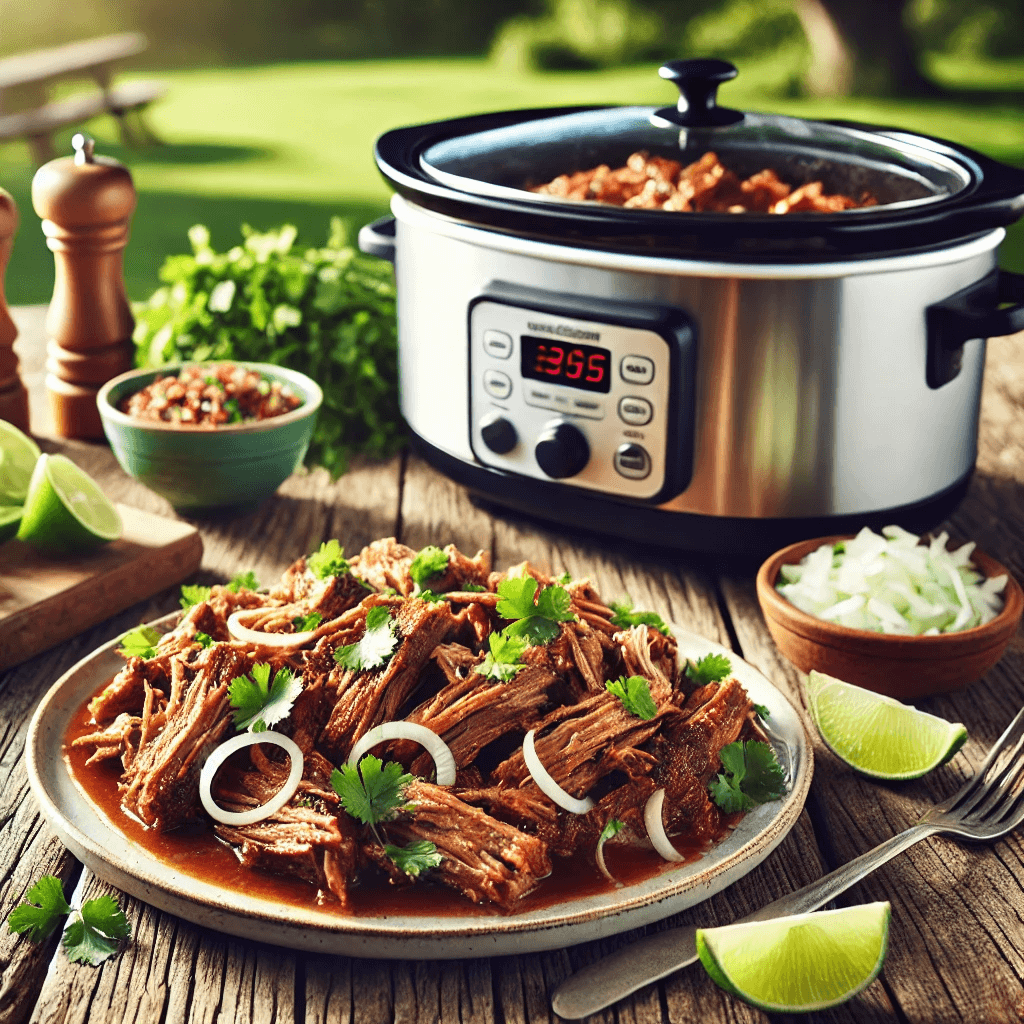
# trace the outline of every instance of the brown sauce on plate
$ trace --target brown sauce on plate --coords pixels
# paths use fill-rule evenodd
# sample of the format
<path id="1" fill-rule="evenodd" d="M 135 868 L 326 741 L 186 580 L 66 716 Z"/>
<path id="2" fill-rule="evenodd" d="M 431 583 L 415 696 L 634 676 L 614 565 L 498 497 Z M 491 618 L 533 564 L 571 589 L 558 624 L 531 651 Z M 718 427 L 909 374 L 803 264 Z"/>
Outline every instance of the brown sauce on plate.
<path id="1" fill-rule="evenodd" d="M 303 907 L 315 906 L 347 917 L 418 916 L 508 916 L 496 906 L 474 904 L 449 888 L 423 881 L 403 887 L 394 885 L 382 874 L 349 889 L 349 906 L 343 907 L 331 896 L 321 899 L 316 888 L 303 880 L 255 871 L 241 865 L 231 848 L 217 837 L 207 823 L 164 833 L 148 828 L 121 808 L 119 796 L 120 761 L 113 760 L 87 766 L 88 750 L 70 747 L 71 741 L 95 730 L 86 701 L 77 711 L 66 734 L 62 755 L 74 781 L 91 803 L 113 827 L 153 857 L 180 872 L 227 890 L 250 893 L 263 899 Z M 512 914 L 538 910 L 589 896 L 617 891 L 588 857 L 553 858 L 553 873 L 518 903 Z M 698 860 L 715 844 L 688 845 L 678 839 L 675 844 L 685 861 L 668 864 L 653 850 L 609 842 L 604 849 L 606 864 L 612 875 L 625 886 L 635 884 Z M 735 826 L 741 815 L 731 816 L 717 842 Z"/>

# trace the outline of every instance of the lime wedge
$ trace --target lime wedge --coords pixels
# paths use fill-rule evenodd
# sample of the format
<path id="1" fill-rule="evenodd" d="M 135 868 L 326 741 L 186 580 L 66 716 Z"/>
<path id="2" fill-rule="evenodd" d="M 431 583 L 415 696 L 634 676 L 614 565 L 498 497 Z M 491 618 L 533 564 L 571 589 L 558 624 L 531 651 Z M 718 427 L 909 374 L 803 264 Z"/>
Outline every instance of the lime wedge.
<path id="1" fill-rule="evenodd" d="M 22 517 L 22 506 L 0 506 L 0 544 L 12 538 L 16 535 L 20 521 Z"/>
<path id="2" fill-rule="evenodd" d="M 904 704 L 892 698 L 866 690 L 812 670 L 807 683 L 809 710 L 825 743 L 841 759 L 857 771 L 872 778 L 887 780 L 904 780 L 918 778 L 947 761 L 962 747 L 967 738 L 966 728 L 961 723 L 952 723 Z"/>
<path id="3" fill-rule="evenodd" d="M 0 505 L 20 505 L 24 501 L 32 473 L 40 454 L 40 450 L 33 440 L 8 421 L 0 419 Z"/>
<path id="4" fill-rule="evenodd" d="M 850 999 L 869 985 L 879 973 L 887 953 L 890 905 L 887 901 L 846 908 L 700 930 L 696 934 L 697 953 L 711 977 L 722 988 L 746 1002 L 768 1012 L 809 1012 L 831 1007 Z"/>
<path id="5" fill-rule="evenodd" d="M 42 549 L 57 552 L 72 552 L 86 550 L 118 538 L 122 531 L 122 522 L 116 509 L 90 477 L 65 456 L 44 454 L 39 457 L 30 481 L 17 537 Z"/>

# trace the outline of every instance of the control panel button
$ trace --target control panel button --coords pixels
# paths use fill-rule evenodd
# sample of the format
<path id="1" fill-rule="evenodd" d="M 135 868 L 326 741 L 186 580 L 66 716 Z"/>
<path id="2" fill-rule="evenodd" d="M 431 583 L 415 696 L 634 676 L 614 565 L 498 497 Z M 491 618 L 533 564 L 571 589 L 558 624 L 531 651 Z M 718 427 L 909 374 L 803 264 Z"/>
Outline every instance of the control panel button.
<path id="1" fill-rule="evenodd" d="M 486 352 L 494 358 L 507 359 L 511 357 L 513 350 L 513 339 L 509 334 L 497 330 L 489 329 L 484 331 L 483 338 L 483 346 Z"/>
<path id="2" fill-rule="evenodd" d="M 584 469 L 590 459 L 590 447 L 584 434 L 575 426 L 562 420 L 548 426 L 538 439 L 534 451 L 537 462 L 543 472 L 554 480 L 575 476 Z"/>
<path id="3" fill-rule="evenodd" d="M 491 397 L 501 400 L 507 399 L 511 395 L 513 388 L 512 379 L 505 373 L 497 370 L 486 369 L 483 376 L 483 385 L 485 390 Z"/>
<path id="4" fill-rule="evenodd" d="M 626 396 L 621 399 L 618 406 L 618 413 L 621 420 L 626 423 L 635 426 L 642 426 L 648 424 L 653 417 L 653 405 L 647 399 L 631 396 Z"/>
<path id="5" fill-rule="evenodd" d="M 655 372 L 655 364 L 653 360 L 647 357 L 639 355 L 627 355 L 622 358 L 620 365 L 620 377 L 628 383 L 640 385 L 648 385 L 654 380 Z"/>
<path id="6" fill-rule="evenodd" d="M 518 434 L 513 423 L 499 413 L 493 412 L 483 418 L 480 423 L 481 437 L 488 448 L 496 454 L 503 455 L 512 451 L 518 443 Z"/>
<path id="7" fill-rule="evenodd" d="M 635 443 L 627 442 L 619 446 L 616 451 L 613 460 L 614 467 L 619 474 L 626 478 L 636 480 L 644 479 L 650 474 L 652 465 L 651 458 L 648 452 L 641 446 Z"/>

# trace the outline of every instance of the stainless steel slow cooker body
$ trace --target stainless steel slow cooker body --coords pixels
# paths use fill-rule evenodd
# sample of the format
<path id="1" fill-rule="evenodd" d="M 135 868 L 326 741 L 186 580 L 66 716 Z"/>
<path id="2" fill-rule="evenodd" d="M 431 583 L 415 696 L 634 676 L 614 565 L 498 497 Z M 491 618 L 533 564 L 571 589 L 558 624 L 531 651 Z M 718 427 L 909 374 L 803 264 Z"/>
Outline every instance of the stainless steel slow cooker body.
<path id="1" fill-rule="evenodd" d="M 360 237 L 365 249 L 394 257 L 397 277 L 402 408 L 425 456 L 479 496 L 537 516 L 614 535 L 693 549 L 754 552 L 813 531 L 896 521 L 920 529 L 945 516 L 964 493 L 974 466 L 985 338 L 1024 326 L 1022 279 L 995 268 L 1003 227 L 1024 211 L 1024 174 L 938 141 L 897 133 L 723 112 L 690 84 L 678 112 L 729 123 L 670 127 L 671 143 L 684 150 L 748 152 L 740 173 L 780 164 L 839 186 L 855 183 L 888 196 L 889 204 L 835 215 L 682 214 L 555 201 L 515 187 L 586 167 L 643 139 L 649 152 L 673 111 L 642 108 L 497 114 L 399 130 L 378 140 L 377 163 L 396 189 L 391 220 L 367 227 Z M 784 150 L 779 133 L 797 141 Z"/>

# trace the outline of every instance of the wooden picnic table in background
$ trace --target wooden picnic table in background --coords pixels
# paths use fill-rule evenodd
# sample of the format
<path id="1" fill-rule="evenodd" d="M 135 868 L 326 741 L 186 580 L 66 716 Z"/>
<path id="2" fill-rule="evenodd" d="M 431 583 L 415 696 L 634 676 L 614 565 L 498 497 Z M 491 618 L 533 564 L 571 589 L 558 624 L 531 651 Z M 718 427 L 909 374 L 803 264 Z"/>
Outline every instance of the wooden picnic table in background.
<path id="1" fill-rule="evenodd" d="M 61 674 L 100 645 L 133 626 L 178 607 L 175 587 L 0 675 L 0 916 L 3 920 L 41 874 L 55 874 L 90 897 L 109 890 L 120 898 L 134 931 L 119 954 L 98 968 L 69 964 L 54 938 L 41 944 L 0 931 L 0 1023 L 129 1020 L 139 1024 L 205 1021 L 493 1024 L 541 1024 L 554 1020 L 547 993 L 570 972 L 628 941 L 635 932 L 562 950 L 496 958 L 413 962 L 304 954 L 214 932 L 117 893 L 76 862 L 44 825 L 28 786 L 22 755 L 28 721 L 38 700 Z M 321 470 L 293 476 L 260 510 L 234 520 L 199 522 L 206 553 L 196 583 L 222 582 L 250 568 L 262 582 L 274 580 L 291 561 L 336 536 L 350 553 L 375 538 L 393 535 L 412 547 L 453 542 L 466 552 L 490 548 L 496 569 L 527 559 L 553 571 L 590 576 L 606 598 L 626 594 L 688 630 L 734 648 L 802 708 L 800 675 L 776 652 L 755 601 L 753 567 L 576 535 L 479 508 L 455 485 L 409 453 L 380 463 L 358 461 L 336 482 Z M 1024 839 L 1018 832 L 992 845 L 966 845 L 938 836 L 913 847 L 846 894 L 844 902 L 892 901 L 889 959 L 879 980 L 845 1006 L 804 1018 L 809 1021 L 1007 1024 L 1024 1020 Z M 950 764 L 915 782 L 887 786 L 856 777 L 816 740 L 814 781 L 806 808 L 792 832 L 765 862 L 724 892 L 666 922 L 727 923 L 821 875 L 911 825 L 925 807 L 958 789 L 1024 701 L 1024 646 L 1018 634 L 1002 660 L 984 679 L 961 691 L 921 702 L 922 708 L 968 726 L 969 743 Z M 946 526 L 957 540 L 973 539 L 1024 580 L 1024 338 L 1024 334 L 989 342 L 978 467 L 967 498 Z M 45 451 L 66 453 L 97 479 L 111 499 L 171 517 L 169 505 L 124 474 L 104 445 L 57 440 L 51 435 L 43 383 L 43 307 L 13 310 L 22 333 L 16 346 L 31 401 L 33 430 Z M 593 1020 L 634 1024 L 681 1024 L 686 1021 L 766 1022 L 769 1018 L 722 993 L 698 966 L 642 990 Z"/>
<path id="2" fill-rule="evenodd" d="M 35 164 L 42 164 L 55 157 L 52 136 L 61 129 L 82 124 L 98 114 L 109 113 L 116 117 L 123 142 L 134 145 L 156 141 L 156 137 L 142 117 L 142 110 L 166 92 L 164 84 L 153 80 L 114 84 L 113 77 L 117 66 L 146 48 L 147 40 L 141 33 L 128 32 L 0 58 L 0 141 L 23 138 L 28 141 Z M 96 89 L 55 99 L 49 94 L 56 83 L 83 76 L 95 82 Z"/>

